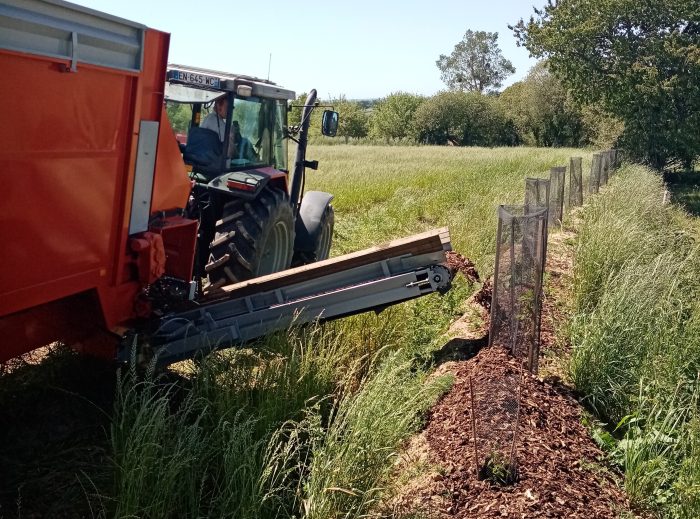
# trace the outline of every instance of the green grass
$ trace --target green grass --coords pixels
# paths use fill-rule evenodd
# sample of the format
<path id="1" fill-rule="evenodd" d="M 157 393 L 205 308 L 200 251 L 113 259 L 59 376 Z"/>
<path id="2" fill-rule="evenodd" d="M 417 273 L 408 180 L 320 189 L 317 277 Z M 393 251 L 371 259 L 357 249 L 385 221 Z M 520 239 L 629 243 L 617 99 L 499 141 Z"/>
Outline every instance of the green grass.
<path id="1" fill-rule="evenodd" d="M 435 295 L 393 307 L 377 315 L 371 313 L 312 328 L 272 336 L 246 350 L 222 352 L 159 376 L 130 369 L 121 373 L 102 448 L 106 451 L 101 463 L 82 464 L 76 472 L 70 463 L 55 467 L 55 472 L 73 479 L 70 505 L 78 516 L 133 517 L 228 517 L 253 518 L 293 517 L 319 519 L 366 517 L 380 500 L 400 444 L 420 427 L 424 411 L 450 383 L 443 379 L 425 381 L 449 323 L 463 312 L 463 302 L 474 288 L 459 278 L 446 296 Z M 500 149 L 337 145 L 311 147 L 307 158 L 320 160 L 320 170 L 309 174 L 306 188 L 334 192 L 336 214 L 335 255 L 439 226 L 450 226 L 453 248 L 474 260 L 484 276 L 493 271 L 497 205 L 522 202 L 526 176 L 547 176 L 550 167 L 567 163 L 571 155 L 584 155 L 584 172 L 590 163 L 590 154 L 572 149 Z M 8 489 L 2 502 L 3 510 L 13 509 L 15 489 Z M 37 494 L 52 486 L 50 474 L 33 491 Z M 13 438 L 0 452 L 11 456 Z M 48 493 L 58 503 L 62 497 Z"/>
<path id="2" fill-rule="evenodd" d="M 683 172 L 669 173 L 665 174 L 665 180 L 670 191 L 672 200 L 682 206 L 689 212 L 695 215 L 700 215 L 700 170 Z"/>
<path id="3" fill-rule="evenodd" d="M 167 517 L 177 510 L 178 517 L 300 517 L 317 518 L 362 516 L 380 497 L 383 480 L 392 466 L 392 456 L 402 440 L 418 429 L 422 414 L 450 384 L 443 378 L 427 383 L 411 357 L 387 344 L 358 356 L 351 355 L 356 346 L 342 324 L 271 337 L 254 351 L 226 352 L 210 356 L 195 367 L 189 376 L 176 381 L 163 381 L 151 373 L 141 375 L 132 367 L 119 381 L 111 435 L 115 474 L 108 505 L 101 512 L 118 517 Z M 366 333 L 371 343 L 380 344 L 381 328 Z"/>
<path id="4" fill-rule="evenodd" d="M 573 316 L 568 332 L 573 348 L 571 372 L 575 385 L 601 419 L 608 422 L 622 440 L 618 445 L 617 458 L 625 470 L 625 486 L 632 499 L 669 517 L 700 517 L 700 439 L 698 397 L 700 389 L 700 227 L 696 220 L 674 205 L 662 205 L 665 186 L 660 177 L 640 166 L 629 166 L 623 169 L 601 196 L 593 200 L 584 208 L 575 257 Z"/>
<path id="5" fill-rule="evenodd" d="M 336 195 L 333 204 L 337 214 L 334 253 L 339 254 L 370 246 L 378 242 L 440 226 L 449 226 L 454 248 L 473 259 L 486 273 L 492 271 L 495 248 L 496 210 L 499 204 L 523 203 L 525 177 L 548 177 L 550 167 L 557 165 L 567 165 L 570 156 L 584 156 L 584 176 L 590 169 L 590 153 L 577 149 L 490 148 L 367 146 L 311 146 L 307 156 L 319 160 L 319 171 L 310 173 L 306 189 L 327 191 Z"/>

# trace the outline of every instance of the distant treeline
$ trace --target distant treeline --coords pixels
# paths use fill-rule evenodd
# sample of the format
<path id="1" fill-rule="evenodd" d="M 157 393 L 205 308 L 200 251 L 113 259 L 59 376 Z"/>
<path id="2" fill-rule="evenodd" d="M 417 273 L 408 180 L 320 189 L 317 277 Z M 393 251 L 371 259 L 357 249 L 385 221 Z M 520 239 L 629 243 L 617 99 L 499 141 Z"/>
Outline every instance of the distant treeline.
<path id="1" fill-rule="evenodd" d="M 343 98 L 329 101 L 340 114 L 339 136 L 347 141 L 466 146 L 513 146 L 524 145 L 550 147 L 574 147 L 590 145 L 608 147 L 613 146 L 622 129 L 622 124 L 590 106 L 582 107 L 569 96 L 559 80 L 549 72 L 545 64 L 541 62 L 532 69 L 525 79 L 510 86 L 500 93 L 483 94 L 478 92 L 445 91 L 429 97 L 400 92 L 392 94 L 382 99 L 350 101 Z M 293 111 L 289 118 L 292 124 L 298 119 L 300 114 Z M 298 104 L 302 104 L 306 94 L 301 94 Z M 311 128 L 318 128 L 319 124 L 313 124 Z"/>

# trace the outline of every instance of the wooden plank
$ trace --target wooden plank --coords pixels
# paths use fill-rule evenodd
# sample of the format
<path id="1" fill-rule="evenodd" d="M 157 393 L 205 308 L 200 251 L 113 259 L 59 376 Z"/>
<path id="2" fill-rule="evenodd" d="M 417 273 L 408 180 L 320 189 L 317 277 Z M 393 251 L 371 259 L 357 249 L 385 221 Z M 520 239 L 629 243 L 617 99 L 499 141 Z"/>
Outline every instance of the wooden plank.
<path id="1" fill-rule="evenodd" d="M 444 228 L 443 232 L 440 232 L 440 238 L 443 245 L 443 249 L 446 251 L 451 251 L 452 249 L 451 245 L 451 241 L 448 228 Z"/>
<path id="2" fill-rule="evenodd" d="M 449 245 L 449 230 L 445 228 L 440 228 L 401 239 L 396 240 L 360 251 L 333 258 L 288 270 L 221 287 L 212 295 L 219 299 L 222 295 L 231 296 L 242 297 L 251 294 L 273 290 L 279 287 L 304 281 L 399 256 L 409 254 L 414 256 L 446 250 L 444 245 Z"/>

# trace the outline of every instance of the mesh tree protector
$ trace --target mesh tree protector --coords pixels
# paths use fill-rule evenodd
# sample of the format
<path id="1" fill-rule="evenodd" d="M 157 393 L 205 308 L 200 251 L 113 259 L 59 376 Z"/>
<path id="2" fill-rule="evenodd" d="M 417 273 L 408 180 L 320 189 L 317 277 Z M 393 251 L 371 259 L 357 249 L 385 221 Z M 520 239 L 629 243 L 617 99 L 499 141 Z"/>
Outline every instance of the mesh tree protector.
<path id="1" fill-rule="evenodd" d="M 592 157 L 591 172 L 590 176 L 589 189 L 589 194 L 597 194 L 599 190 L 601 183 L 601 179 L 602 155 L 599 153 L 594 153 Z"/>
<path id="2" fill-rule="evenodd" d="M 582 157 L 570 157 L 569 174 L 569 208 L 577 207 L 583 205 L 583 186 L 582 163 Z"/>
<path id="3" fill-rule="evenodd" d="M 600 186 L 607 185 L 609 179 L 610 165 L 611 156 L 608 150 L 600 153 L 601 157 L 600 176 Z"/>
<path id="4" fill-rule="evenodd" d="M 527 205 L 523 206 L 500 206 L 498 213 L 498 229 L 489 339 L 489 348 L 503 348 L 515 357 L 517 366 L 515 370 L 507 369 L 497 375 L 470 379 L 474 458 L 477 462 L 477 476 L 506 484 L 512 482 L 518 477 L 515 453 L 520 415 L 522 376 L 524 368 L 536 374 L 538 366 L 543 272 L 545 263 L 547 231 L 548 206 Z M 533 195 L 535 186 L 542 188 L 543 199 L 547 201 L 548 181 L 533 182 L 540 179 L 529 179 Z"/>
<path id="5" fill-rule="evenodd" d="M 545 261 L 547 232 L 547 207 L 501 206 L 499 210 L 498 230 L 489 340 L 489 346 L 500 346 L 507 349 L 517 358 L 521 359 L 527 368 L 533 373 L 537 373 L 540 337 L 540 324 L 542 284 Z"/>
<path id="6" fill-rule="evenodd" d="M 550 197 L 548 221 L 550 225 L 561 225 L 563 221 L 564 211 L 565 186 L 566 172 L 566 167 L 560 166 L 562 167 L 553 167 L 550 171 Z"/>

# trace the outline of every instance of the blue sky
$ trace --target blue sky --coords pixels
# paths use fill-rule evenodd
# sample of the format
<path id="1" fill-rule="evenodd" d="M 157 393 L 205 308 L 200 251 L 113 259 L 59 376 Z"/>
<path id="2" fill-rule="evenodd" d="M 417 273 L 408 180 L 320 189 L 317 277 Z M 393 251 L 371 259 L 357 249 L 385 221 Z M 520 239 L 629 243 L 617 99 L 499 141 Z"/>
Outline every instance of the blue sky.
<path id="1" fill-rule="evenodd" d="M 435 63 L 440 54 L 449 54 L 467 29 L 499 32 L 499 47 L 516 68 L 516 73 L 505 84 L 521 79 L 535 62 L 524 48 L 518 48 L 507 25 L 531 14 L 533 3 L 521 0 L 451 1 L 404 1 L 356 0 L 352 3 L 314 0 L 296 2 L 272 0 L 238 0 L 227 2 L 220 0 L 77 0 L 80 4 L 171 33 L 170 62 L 186 64 L 267 78 L 271 53 L 270 79 L 299 93 L 315 87 L 322 98 L 334 98 L 344 94 L 348 99 L 378 98 L 398 91 L 431 95 L 445 88 Z M 536 0 L 539 8 L 545 0 Z"/>

